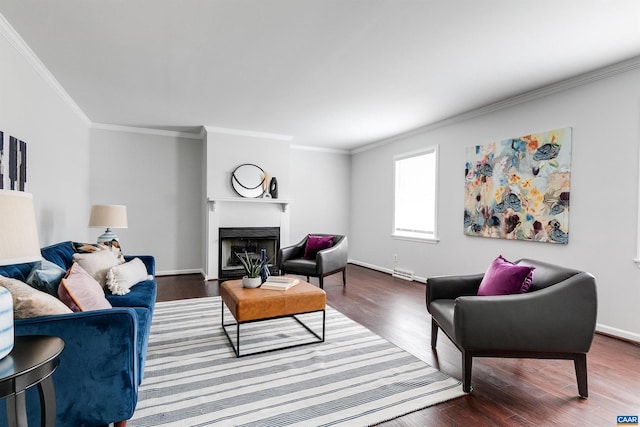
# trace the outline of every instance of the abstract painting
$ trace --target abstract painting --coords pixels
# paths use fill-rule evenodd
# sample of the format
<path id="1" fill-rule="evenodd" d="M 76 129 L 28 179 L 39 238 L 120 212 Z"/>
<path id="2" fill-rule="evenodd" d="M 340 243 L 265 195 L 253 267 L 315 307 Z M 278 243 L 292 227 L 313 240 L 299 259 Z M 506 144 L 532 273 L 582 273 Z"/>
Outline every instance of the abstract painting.
<path id="1" fill-rule="evenodd" d="M 569 238 L 569 226 L 572 128 L 564 128 L 466 148 L 464 215 L 464 235 L 566 244 Z"/>
<path id="2" fill-rule="evenodd" d="M 24 191 L 27 179 L 27 154 L 26 143 L 12 136 L 8 136 L 8 142 L 5 138 L 4 132 L 0 131 L 0 189 L 6 189 Z"/>

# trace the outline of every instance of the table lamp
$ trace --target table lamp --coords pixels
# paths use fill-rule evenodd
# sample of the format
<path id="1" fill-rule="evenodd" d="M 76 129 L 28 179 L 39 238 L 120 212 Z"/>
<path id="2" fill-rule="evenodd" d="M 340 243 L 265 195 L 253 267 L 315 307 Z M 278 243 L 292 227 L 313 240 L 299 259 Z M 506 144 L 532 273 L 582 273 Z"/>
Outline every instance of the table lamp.
<path id="1" fill-rule="evenodd" d="M 21 191 L 0 190 L 0 266 L 19 264 L 38 261 L 42 258 L 40 250 L 32 195 Z M 5 288 L 0 286 L 0 358 L 4 357 L 12 350 L 14 342 L 13 311 L 13 299 L 11 293 Z"/>
<path id="2" fill-rule="evenodd" d="M 126 206 L 122 205 L 93 205 L 91 211 L 89 223 L 89 227 L 106 227 L 105 233 L 98 237 L 97 242 L 100 243 L 113 240 L 120 241 L 117 235 L 111 231 L 111 228 L 128 228 L 127 219 Z"/>

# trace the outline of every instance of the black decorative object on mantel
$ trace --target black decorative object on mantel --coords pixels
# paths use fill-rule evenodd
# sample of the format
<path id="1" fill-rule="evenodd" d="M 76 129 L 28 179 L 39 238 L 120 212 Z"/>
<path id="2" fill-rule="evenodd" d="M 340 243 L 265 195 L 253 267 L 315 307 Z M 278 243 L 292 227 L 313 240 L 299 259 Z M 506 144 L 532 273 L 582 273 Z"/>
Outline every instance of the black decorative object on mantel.
<path id="1" fill-rule="evenodd" d="M 267 249 L 261 249 L 261 261 L 263 265 L 263 266 L 261 270 L 260 275 L 262 283 L 266 282 L 266 281 L 270 274 L 267 257 L 266 250 Z"/>
<path id="2" fill-rule="evenodd" d="M 269 193 L 273 199 L 277 199 L 278 197 L 278 185 L 276 177 L 272 177 L 270 181 L 269 189 Z"/>

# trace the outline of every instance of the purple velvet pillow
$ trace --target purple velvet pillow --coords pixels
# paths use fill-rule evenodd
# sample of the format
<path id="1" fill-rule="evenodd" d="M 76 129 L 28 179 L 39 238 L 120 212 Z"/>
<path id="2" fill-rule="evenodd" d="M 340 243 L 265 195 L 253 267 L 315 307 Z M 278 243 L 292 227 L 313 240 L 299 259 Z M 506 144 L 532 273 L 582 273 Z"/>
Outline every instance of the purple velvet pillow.
<path id="1" fill-rule="evenodd" d="M 485 273 L 479 288 L 477 295 L 484 296 L 506 295 L 527 292 L 531 284 L 535 267 L 522 265 L 518 265 L 506 260 L 502 256 L 498 256 L 489 267 Z"/>
<path id="2" fill-rule="evenodd" d="M 329 248 L 333 246 L 333 242 L 334 236 L 319 236 L 309 235 L 306 242 L 305 251 L 303 257 L 307 259 L 315 259 L 318 251 Z"/>

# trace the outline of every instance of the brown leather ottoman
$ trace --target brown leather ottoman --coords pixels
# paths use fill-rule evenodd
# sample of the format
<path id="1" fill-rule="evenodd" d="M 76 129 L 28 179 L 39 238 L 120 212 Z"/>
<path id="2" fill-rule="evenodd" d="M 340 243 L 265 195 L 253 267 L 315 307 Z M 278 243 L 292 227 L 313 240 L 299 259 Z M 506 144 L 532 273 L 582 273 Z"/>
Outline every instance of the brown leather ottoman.
<path id="1" fill-rule="evenodd" d="M 220 290 L 220 294 L 222 298 L 222 325 L 225 333 L 230 342 L 237 357 L 277 350 L 315 343 L 324 342 L 325 330 L 325 319 L 326 293 L 321 289 L 309 283 L 302 281 L 295 286 L 285 291 L 277 290 L 269 290 L 257 288 L 242 288 L 242 280 L 223 281 Z M 292 317 L 316 338 L 313 341 L 240 355 L 240 325 L 252 322 L 275 319 L 284 317 Z M 296 315 L 314 312 L 322 312 L 323 319 L 322 324 L 322 335 L 318 334 L 302 322 Z M 235 323 L 225 324 L 224 319 L 225 306 L 235 319 Z M 236 326 L 236 342 L 232 339 L 227 330 L 231 326 Z"/>

